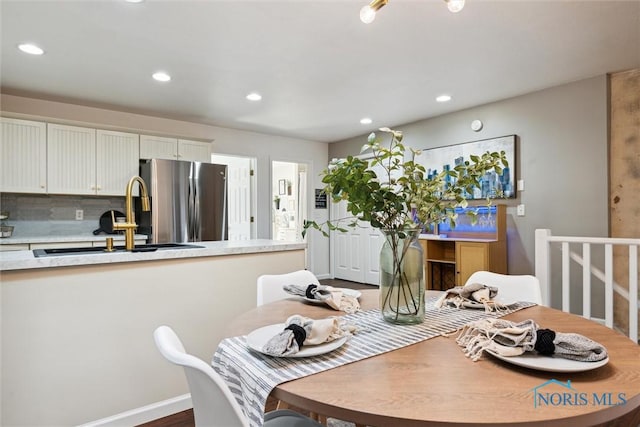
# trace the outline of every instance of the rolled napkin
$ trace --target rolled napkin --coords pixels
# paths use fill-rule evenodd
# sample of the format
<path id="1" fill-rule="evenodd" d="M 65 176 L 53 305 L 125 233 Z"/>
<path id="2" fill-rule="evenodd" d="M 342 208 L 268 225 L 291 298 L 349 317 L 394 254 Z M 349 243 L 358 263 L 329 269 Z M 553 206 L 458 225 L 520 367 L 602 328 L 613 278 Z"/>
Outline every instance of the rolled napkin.
<path id="1" fill-rule="evenodd" d="M 504 306 L 494 300 L 498 292 L 498 288 L 478 283 L 471 283 L 464 286 L 455 287 L 448 290 L 436 301 L 436 307 L 440 308 L 447 305 L 459 308 L 468 307 L 475 307 L 480 308 L 484 307 L 485 311 L 493 311 L 497 309 L 504 308 Z"/>
<path id="2" fill-rule="evenodd" d="M 311 284 L 307 285 L 299 285 L 292 284 L 288 285 L 283 285 L 283 290 L 288 293 L 293 295 L 300 296 L 321 301 L 328 305 L 333 309 L 343 311 L 347 313 L 354 313 L 360 310 L 360 306 L 356 297 L 345 294 L 341 289 L 332 287 L 333 286 Z"/>
<path id="3" fill-rule="evenodd" d="M 285 323 L 284 330 L 280 332 L 268 341 L 262 349 L 263 353 L 275 356 L 286 356 L 296 354 L 304 345 L 316 345 L 333 341 L 342 337 L 351 335 L 355 330 L 355 326 L 348 324 L 343 320 L 337 317 L 315 320 L 299 315 L 294 315 L 289 317 Z"/>
<path id="4" fill-rule="evenodd" d="M 580 334 L 556 332 L 548 329 L 541 329 L 534 321 L 530 319 L 517 323 L 502 319 L 489 318 L 471 322 L 464 327 L 455 341 L 464 349 L 466 355 L 476 362 L 485 350 L 490 350 L 502 356 L 517 356 L 527 352 L 535 351 L 539 354 L 547 356 L 554 356 L 584 362 L 596 362 L 607 358 L 607 351 L 602 345 Z"/>

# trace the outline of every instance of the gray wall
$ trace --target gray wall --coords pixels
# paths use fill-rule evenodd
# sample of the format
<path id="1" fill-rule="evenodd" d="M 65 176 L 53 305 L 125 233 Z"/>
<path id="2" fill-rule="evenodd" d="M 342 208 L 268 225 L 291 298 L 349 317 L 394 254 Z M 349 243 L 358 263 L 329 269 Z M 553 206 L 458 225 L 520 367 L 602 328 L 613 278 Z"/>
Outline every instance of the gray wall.
<path id="1" fill-rule="evenodd" d="M 510 274 L 534 274 L 534 231 L 538 228 L 547 228 L 557 235 L 568 235 L 606 237 L 608 232 L 607 79 L 605 75 L 576 82 L 418 122 L 390 127 L 403 131 L 405 145 L 417 148 L 430 148 L 513 134 L 518 136 L 516 151 L 517 179 L 524 179 L 524 191 L 518 193 L 518 197 L 507 202 L 508 208 L 508 266 Z M 329 150 L 329 158 L 343 157 L 350 154 L 357 154 L 367 138 L 363 136 L 331 144 Z M 473 119 L 481 119 L 485 125 L 480 132 L 474 132 L 469 128 Z M 515 206 L 519 203 L 525 204 L 526 214 L 523 218 L 515 215 Z M 376 127 L 388 126 L 380 122 Z"/>

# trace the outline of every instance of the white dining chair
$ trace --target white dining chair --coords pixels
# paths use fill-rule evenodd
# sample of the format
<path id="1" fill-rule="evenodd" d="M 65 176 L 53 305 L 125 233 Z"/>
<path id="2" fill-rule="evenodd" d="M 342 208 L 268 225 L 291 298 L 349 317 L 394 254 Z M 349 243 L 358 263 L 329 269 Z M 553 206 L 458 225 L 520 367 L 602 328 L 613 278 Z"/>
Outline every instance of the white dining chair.
<path id="1" fill-rule="evenodd" d="M 508 275 L 485 271 L 476 271 L 468 279 L 465 284 L 478 283 L 493 286 L 498 288 L 498 295 L 501 299 L 509 301 L 526 301 L 538 304 L 542 304 L 541 290 L 539 281 L 535 276 L 529 275 Z"/>
<path id="2" fill-rule="evenodd" d="M 202 360 L 186 352 L 182 343 L 171 327 L 167 326 L 160 326 L 154 332 L 154 340 L 161 354 L 170 362 L 183 367 L 189 386 L 191 396 L 196 427 L 236 427 L 249 427 L 248 421 L 237 402 L 222 378 L 213 368 Z M 275 410 L 264 415 L 264 427 L 322 427 L 320 424 L 301 414 L 288 410 Z"/>
<path id="3" fill-rule="evenodd" d="M 262 275 L 257 278 L 257 307 L 275 301 L 293 297 L 282 289 L 284 284 L 305 285 L 314 284 L 319 285 L 320 283 L 316 276 L 311 272 L 307 270 L 300 270 L 282 274 L 268 275 Z M 321 414 L 310 414 L 324 424 L 327 424 L 327 417 Z M 277 403 L 277 408 L 288 408 L 292 405 L 280 399 Z M 357 423 L 355 427 L 360 427 Z"/>
<path id="4" fill-rule="evenodd" d="M 291 297 L 292 296 L 283 290 L 283 285 L 306 285 L 313 284 L 320 285 L 319 281 L 313 273 L 307 270 L 300 270 L 289 273 L 272 275 L 262 275 L 257 278 L 257 307 L 267 303 Z"/>

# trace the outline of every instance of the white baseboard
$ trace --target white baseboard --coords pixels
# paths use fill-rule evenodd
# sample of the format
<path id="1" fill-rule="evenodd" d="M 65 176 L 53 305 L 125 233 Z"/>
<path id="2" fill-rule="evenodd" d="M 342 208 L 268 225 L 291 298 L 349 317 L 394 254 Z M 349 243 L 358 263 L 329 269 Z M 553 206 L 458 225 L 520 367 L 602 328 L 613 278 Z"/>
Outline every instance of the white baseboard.
<path id="1" fill-rule="evenodd" d="M 316 276 L 318 280 L 331 279 L 333 279 L 332 275 L 328 274 L 321 274 Z"/>
<path id="2" fill-rule="evenodd" d="M 192 404 L 190 394 L 184 394 L 184 395 L 158 402 L 94 421 L 82 425 L 79 427 L 113 427 L 134 426 L 148 422 L 174 414 L 192 408 Z"/>

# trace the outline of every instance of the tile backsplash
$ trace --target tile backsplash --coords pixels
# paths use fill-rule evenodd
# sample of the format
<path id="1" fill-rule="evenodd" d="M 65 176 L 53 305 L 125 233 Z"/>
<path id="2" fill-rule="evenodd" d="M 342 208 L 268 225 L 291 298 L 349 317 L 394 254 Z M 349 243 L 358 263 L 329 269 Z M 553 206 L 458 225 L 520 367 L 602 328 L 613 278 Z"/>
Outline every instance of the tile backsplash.
<path id="1" fill-rule="evenodd" d="M 83 234 L 93 231 L 99 227 L 99 218 L 105 211 L 114 210 L 124 212 L 125 201 L 123 197 L 76 196 L 66 195 L 47 195 L 4 193 L 0 195 L 0 210 L 9 212 L 9 218 L 6 223 L 15 227 L 14 236 L 48 235 Z M 83 220 L 75 220 L 76 210 L 83 210 Z"/>

